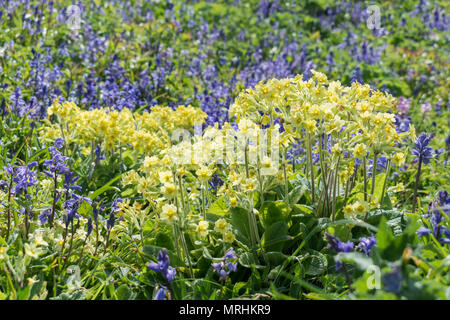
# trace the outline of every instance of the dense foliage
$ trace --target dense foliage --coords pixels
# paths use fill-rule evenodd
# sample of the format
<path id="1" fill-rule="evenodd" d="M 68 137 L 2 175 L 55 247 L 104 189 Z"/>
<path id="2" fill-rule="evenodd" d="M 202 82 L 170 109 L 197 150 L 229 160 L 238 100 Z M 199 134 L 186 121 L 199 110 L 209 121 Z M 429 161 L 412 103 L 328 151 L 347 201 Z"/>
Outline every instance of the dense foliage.
<path id="1" fill-rule="evenodd" d="M 72 1 L 20 0 L 0 2 L 0 156 L 0 299 L 450 299 L 450 192 L 449 71 L 449 4 L 445 1 L 389 1 L 371 2 L 318 0 L 298 1 L 259 0 L 245 1 Z"/>

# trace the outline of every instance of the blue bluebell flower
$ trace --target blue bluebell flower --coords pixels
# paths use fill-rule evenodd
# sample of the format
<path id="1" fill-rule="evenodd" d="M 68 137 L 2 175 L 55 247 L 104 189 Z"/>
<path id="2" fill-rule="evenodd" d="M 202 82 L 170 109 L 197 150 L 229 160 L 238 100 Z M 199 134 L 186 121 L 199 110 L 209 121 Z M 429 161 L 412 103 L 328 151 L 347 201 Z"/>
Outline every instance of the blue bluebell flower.
<path id="1" fill-rule="evenodd" d="M 399 266 L 394 266 L 390 268 L 392 271 L 388 273 L 385 273 L 382 279 L 384 286 L 385 291 L 391 292 L 397 294 L 401 293 L 401 288 L 403 277 Z"/>
<path id="2" fill-rule="evenodd" d="M 93 229 L 92 218 L 90 217 L 88 218 L 87 227 L 87 235 L 88 237 L 91 233 Z"/>
<path id="3" fill-rule="evenodd" d="M 338 238 L 326 232 L 325 235 L 327 242 L 328 240 L 328 244 L 327 248 L 332 249 L 338 253 L 338 254 L 344 252 L 350 252 L 353 250 L 354 244 L 352 241 L 343 242 Z M 335 256 L 336 266 L 336 270 L 338 270 L 342 267 L 342 263 L 337 256 L 336 258 Z"/>
<path id="4" fill-rule="evenodd" d="M 150 263 L 146 266 L 150 269 L 157 272 L 161 273 L 166 280 L 170 282 L 174 280 L 176 273 L 176 269 L 171 267 L 169 258 L 168 253 L 166 248 L 162 249 L 164 250 L 159 251 L 156 263 Z"/>
<path id="5" fill-rule="evenodd" d="M 418 161 L 423 161 L 423 163 L 428 164 L 433 156 L 433 150 L 430 146 L 429 148 L 428 145 L 433 137 L 430 135 L 425 133 L 421 133 L 419 137 L 416 139 L 414 147 L 411 152 L 416 156 Z"/>
<path id="6" fill-rule="evenodd" d="M 212 266 L 215 272 L 219 274 L 219 277 L 220 281 L 225 281 L 228 277 L 231 272 L 236 272 L 237 268 L 237 263 L 232 261 L 237 260 L 237 257 L 235 253 L 233 248 L 231 246 L 230 250 L 229 248 L 220 262 L 212 263 Z"/>
<path id="7" fill-rule="evenodd" d="M 54 143 L 54 145 L 57 149 L 61 149 L 64 145 L 64 139 L 60 137 L 61 138 L 57 138 Z"/>
<path id="8" fill-rule="evenodd" d="M 52 157 L 50 160 L 46 160 L 44 161 L 44 165 L 47 169 L 47 170 L 43 172 L 48 176 L 52 178 L 57 174 L 64 174 L 68 172 L 69 172 L 69 168 L 67 167 L 66 162 L 68 158 L 62 155 L 62 153 L 56 148 L 52 146 L 53 147 L 49 147 L 49 151 Z"/>
<path id="9" fill-rule="evenodd" d="M 109 231 L 114 227 L 116 218 L 115 217 L 114 213 L 112 212 L 111 212 L 108 219 L 107 220 L 107 230 Z"/>
<path id="10" fill-rule="evenodd" d="M 214 173 L 209 181 L 210 189 L 212 189 L 216 190 L 224 184 L 224 180 L 220 178 L 218 174 Z"/>
<path id="11" fill-rule="evenodd" d="M 164 288 L 160 288 L 157 292 L 154 298 L 154 300 L 163 300 L 167 299 L 165 297 L 165 292 Z"/>
<path id="12" fill-rule="evenodd" d="M 45 224 L 48 220 L 51 215 L 51 211 L 48 209 L 46 210 L 44 210 L 39 216 L 38 214 L 38 218 L 40 221 L 41 225 Z"/>
<path id="13" fill-rule="evenodd" d="M 16 185 L 12 188 L 12 192 L 18 195 L 24 193 L 27 197 L 28 188 L 34 186 L 39 182 L 36 178 L 36 171 L 30 170 L 31 169 L 27 166 L 19 166 L 14 170 L 14 174 L 15 174 L 12 179 L 12 180 L 15 184 Z"/>
<path id="14" fill-rule="evenodd" d="M 360 243 L 356 246 L 356 250 L 364 253 L 369 256 L 373 247 L 376 246 L 377 241 L 375 237 L 372 234 L 372 236 L 365 238 L 367 237 L 363 237 L 359 239 Z"/>
<path id="15" fill-rule="evenodd" d="M 353 250 L 354 245 L 352 241 L 343 242 L 338 238 L 328 233 L 325 233 L 326 238 L 329 244 L 328 243 L 328 248 L 334 250 L 339 253 L 340 252 L 349 252 Z"/>
<path id="16" fill-rule="evenodd" d="M 418 236 L 419 237 L 423 237 L 428 235 L 431 234 L 431 230 L 422 226 L 416 231 L 416 232 Z"/>
<path id="17" fill-rule="evenodd" d="M 439 242 L 445 244 L 450 243 L 450 233 L 447 227 L 443 225 L 444 219 L 442 212 L 449 216 L 450 212 L 450 197 L 447 191 L 441 190 L 438 194 L 437 201 L 433 201 L 429 204 L 427 213 L 423 215 L 423 218 L 427 219 L 431 225 L 431 230 L 422 226 L 416 231 L 419 238 L 420 237 L 427 236 L 432 234 Z"/>

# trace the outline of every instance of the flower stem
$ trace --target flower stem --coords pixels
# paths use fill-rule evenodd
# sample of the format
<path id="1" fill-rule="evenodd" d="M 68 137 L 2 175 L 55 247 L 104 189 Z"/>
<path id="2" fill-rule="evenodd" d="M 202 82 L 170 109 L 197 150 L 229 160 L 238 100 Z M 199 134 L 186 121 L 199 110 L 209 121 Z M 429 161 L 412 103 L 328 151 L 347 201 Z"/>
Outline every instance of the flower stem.
<path id="1" fill-rule="evenodd" d="M 308 161 L 310 165 L 311 180 L 312 196 L 312 202 L 314 205 L 315 199 L 315 191 L 314 172 L 314 168 L 312 160 L 312 156 L 311 137 L 309 132 L 308 134 L 308 141 L 307 145 L 308 151 Z"/>
<path id="2" fill-rule="evenodd" d="M 414 188 L 413 203 L 413 208 L 412 212 L 415 213 L 416 208 L 417 204 L 417 190 L 418 188 L 421 171 L 422 161 L 422 156 L 420 156 L 419 159 L 418 169 L 417 171 L 415 184 Z"/>
<path id="3" fill-rule="evenodd" d="M 363 176 L 364 194 L 364 201 L 367 201 L 367 175 L 366 160 L 366 156 L 364 156 L 363 161 Z"/>
<path id="4" fill-rule="evenodd" d="M 378 154 L 374 152 L 374 156 L 372 170 L 372 179 L 371 194 L 373 197 L 375 186 L 376 174 L 377 158 Z"/>

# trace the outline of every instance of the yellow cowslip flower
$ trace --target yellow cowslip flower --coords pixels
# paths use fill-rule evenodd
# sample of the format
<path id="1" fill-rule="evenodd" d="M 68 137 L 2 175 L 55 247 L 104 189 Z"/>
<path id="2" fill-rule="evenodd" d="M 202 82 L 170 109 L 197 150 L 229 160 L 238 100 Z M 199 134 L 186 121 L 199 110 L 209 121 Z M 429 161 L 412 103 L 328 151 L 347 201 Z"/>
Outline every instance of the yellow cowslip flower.
<path id="1" fill-rule="evenodd" d="M 206 221 L 203 220 L 199 222 L 196 228 L 196 231 L 200 238 L 203 238 L 207 236 L 209 232 L 208 229 L 209 225 L 210 224 Z"/>
<path id="2" fill-rule="evenodd" d="M 171 183 L 165 183 L 161 189 L 161 193 L 168 199 L 172 199 L 175 196 L 176 192 L 176 188 L 175 184 Z"/>
<path id="3" fill-rule="evenodd" d="M 347 217 L 354 213 L 354 209 L 352 205 L 346 205 L 343 209 L 344 215 Z"/>
<path id="4" fill-rule="evenodd" d="M 196 174 L 201 183 L 206 183 L 211 177 L 213 173 L 213 171 L 206 166 L 201 166 L 200 168 L 196 170 Z"/>
<path id="5" fill-rule="evenodd" d="M 310 115 L 314 118 L 318 118 L 320 116 L 321 110 L 318 105 L 313 105 L 309 110 Z"/>
<path id="6" fill-rule="evenodd" d="M 233 196 L 230 200 L 230 206 L 232 207 L 236 207 L 238 204 L 238 202 L 236 198 L 234 197 Z"/>
<path id="7" fill-rule="evenodd" d="M 317 128 L 316 127 L 316 121 L 314 120 L 307 120 L 305 123 L 305 127 L 307 131 L 307 132 L 312 133 L 314 133 L 315 132 Z"/>
<path id="8" fill-rule="evenodd" d="M 27 277 L 27 282 L 28 286 L 31 286 L 40 281 L 36 279 L 35 280 L 35 275 L 33 278 L 29 277 L 28 279 Z"/>
<path id="9" fill-rule="evenodd" d="M 162 207 L 162 211 L 160 216 L 161 220 L 170 222 L 171 223 L 177 220 L 178 219 L 177 210 L 176 206 L 175 206 L 171 204 L 166 204 Z"/>
<path id="10" fill-rule="evenodd" d="M 398 183 L 393 189 L 393 191 L 397 193 L 400 192 L 404 191 L 405 189 L 405 187 L 403 183 Z"/>
<path id="11" fill-rule="evenodd" d="M 7 252 L 6 247 L 0 247 L 0 260 L 5 259 L 7 255 Z"/>
<path id="12" fill-rule="evenodd" d="M 215 226 L 214 230 L 221 233 L 225 233 L 226 232 L 228 228 L 228 224 L 226 220 L 222 218 L 220 219 L 219 219 L 215 222 Z"/>
<path id="13" fill-rule="evenodd" d="M 353 208 L 355 213 L 359 215 L 361 215 L 365 214 L 368 210 L 368 205 L 365 201 L 361 200 L 362 201 L 357 201 L 357 202 L 353 204 Z"/>
<path id="14" fill-rule="evenodd" d="M 226 243 L 230 243 L 234 242 L 235 238 L 234 234 L 230 231 L 228 231 L 224 233 L 224 240 Z"/>
<path id="15" fill-rule="evenodd" d="M 362 144 L 357 144 L 354 148 L 353 152 L 355 157 L 360 158 L 361 158 L 365 157 L 367 153 L 367 149 L 366 145 Z"/>
<path id="16" fill-rule="evenodd" d="M 253 191 L 257 189 L 257 183 L 256 179 L 252 178 L 247 178 L 249 179 L 246 179 L 242 187 L 245 192 L 249 192 Z"/>
<path id="17" fill-rule="evenodd" d="M 348 170 L 341 170 L 339 173 L 339 178 L 341 182 L 346 182 L 348 180 L 349 176 Z"/>
<path id="18" fill-rule="evenodd" d="M 130 170 L 123 175 L 121 181 L 122 181 L 122 185 L 125 186 L 135 184 L 139 182 L 140 178 L 138 174 L 135 170 Z"/>
<path id="19" fill-rule="evenodd" d="M 378 201 L 375 196 L 372 196 L 370 200 L 370 204 L 372 207 L 376 207 L 378 205 Z"/>
<path id="20" fill-rule="evenodd" d="M 185 169 L 184 168 L 181 168 L 177 169 L 177 174 L 181 177 L 185 175 L 186 173 Z"/>
<path id="21" fill-rule="evenodd" d="M 342 151 L 342 149 L 339 144 L 340 143 L 335 143 L 331 149 L 332 153 L 337 157 L 337 156 L 341 155 Z"/>
<path id="22" fill-rule="evenodd" d="M 40 256 L 39 255 L 43 253 L 43 250 L 37 247 L 34 243 L 30 244 L 29 243 L 25 243 L 24 248 L 25 252 L 25 256 L 30 258 L 32 259 L 36 259 Z"/>
<path id="23" fill-rule="evenodd" d="M 405 159 L 406 157 L 404 153 L 400 152 L 395 154 L 394 155 L 392 158 L 392 162 L 396 165 L 400 167 L 401 166 L 405 163 Z"/>
<path id="24" fill-rule="evenodd" d="M 173 176 L 171 171 L 162 171 L 158 174 L 160 182 L 160 183 L 165 184 L 165 183 L 169 183 L 173 182 Z"/>
<path id="25" fill-rule="evenodd" d="M 146 156 L 144 159 L 141 169 L 146 172 L 150 172 L 150 170 L 156 166 L 158 164 L 159 160 L 156 156 L 150 156 L 152 157 Z"/>

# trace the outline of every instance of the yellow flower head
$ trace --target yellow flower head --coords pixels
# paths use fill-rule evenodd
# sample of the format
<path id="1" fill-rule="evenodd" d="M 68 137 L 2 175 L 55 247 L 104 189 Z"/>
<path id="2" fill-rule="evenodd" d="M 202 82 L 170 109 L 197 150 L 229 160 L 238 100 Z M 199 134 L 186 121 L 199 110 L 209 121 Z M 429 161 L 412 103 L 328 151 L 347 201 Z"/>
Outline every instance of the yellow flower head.
<path id="1" fill-rule="evenodd" d="M 165 221 L 172 222 L 176 221 L 178 219 L 177 212 L 177 207 L 171 204 L 165 204 L 162 208 L 161 217 L 160 215 L 161 220 Z"/>
<path id="2" fill-rule="evenodd" d="M 206 221 L 200 221 L 196 228 L 196 232 L 197 232 L 200 238 L 204 238 L 208 235 L 208 231 L 209 223 Z"/>
<path id="3" fill-rule="evenodd" d="M 360 158 L 361 158 L 365 157 L 367 153 L 367 149 L 366 145 L 362 144 L 357 144 L 354 148 L 353 154 L 354 152 L 355 157 Z"/>
<path id="4" fill-rule="evenodd" d="M 234 234 L 230 231 L 228 231 L 224 233 L 224 241 L 228 243 L 230 243 L 234 242 L 235 238 Z"/>
<path id="5" fill-rule="evenodd" d="M 223 219 L 219 219 L 215 222 L 215 226 L 214 230 L 221 233 L 225 233 L 226 232 L 228 228 L 228 224 L 226 220 L 222 218 Z"/>

